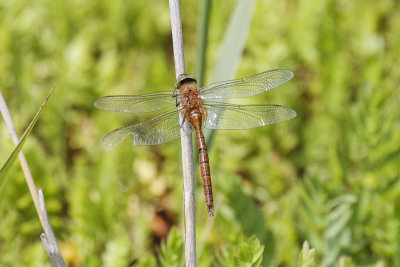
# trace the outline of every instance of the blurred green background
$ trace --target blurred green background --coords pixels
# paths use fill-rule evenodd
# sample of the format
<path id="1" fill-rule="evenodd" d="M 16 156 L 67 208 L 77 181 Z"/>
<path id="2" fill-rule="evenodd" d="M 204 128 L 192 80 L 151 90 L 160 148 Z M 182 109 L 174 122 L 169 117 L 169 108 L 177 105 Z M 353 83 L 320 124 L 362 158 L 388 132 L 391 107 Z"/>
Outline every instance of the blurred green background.
<path id="1" fill-rule="evenodd" d="M 363 0 L 285 1 L 258 1 L 236 77 L 244 77 L 270 69 L 281 68 L 292 70 L 296 75 L 290 82 L 265 94 L 240 102 L 281 104 L 295 109 L 299 116 L 285 123 L 246 131 L 218 131 L 209 150 L 216 209 L 215 219 L 208 217 L 197 166 L 196 209 L 198 266 L 239 266 L 237 260 L 263 257 L 263 266 L 400 266 L 400 63 L 400 2 L 393 0 Z M 57 81 L 57 88 L 23 149 L 38 187 L 43 188 L 51 221 L 68 266 L 182 266 L 183 252 L 182 174 L 179 141 L 151 147 L 132 147 L 128 140 L 117 148 L 103 147 L 100 140 L 106 133 L 123 125 L 141 121 L 149 117 L 100 111 L 93 108 L 93 101 L 101 96 L 117 94 L 138 94 L 173 89 L 175 78 L 168 1 L 96 1 L 2 0 L 0 4 L 0 89 L 5 97 L 20 136 L 53 84 Z M 18 163 L 12 169 L 0 195 L 0 266 L 51 266 L 39 238 L 41 228 Z M 221 42 L 236 1 L 212 1 L 205 78 L 207 84 L 219 51 Z M 198 1 L 188 0 L 181 3 L 187 73 L 195 73 L 199 6 Z M 4 162 L 13 148 L 4 122 L 0 120 L 0 162 Z M 306 239 L 315 250 L 310 265 L 299 263 L 297 258 Z"/>

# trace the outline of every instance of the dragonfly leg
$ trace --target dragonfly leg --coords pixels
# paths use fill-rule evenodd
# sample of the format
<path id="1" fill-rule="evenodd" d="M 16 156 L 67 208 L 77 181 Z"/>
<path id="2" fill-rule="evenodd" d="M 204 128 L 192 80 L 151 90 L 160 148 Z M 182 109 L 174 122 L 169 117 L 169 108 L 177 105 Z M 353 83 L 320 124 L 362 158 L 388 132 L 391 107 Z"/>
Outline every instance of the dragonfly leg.
<path id="1" fill-rule="evenodd" d="M 180 127 L 182 128 L 185 121 L 185 119 L 189 121 L 189 118 L 187 113 L 185 110 L 184 115 L 184 117 L 181 123 Z"/>
<path id="2" fill-rule="evenodd" d="M 177 92 L 177 88 L 175 88 L 173 92 L 172 97 L 175 97 L 176 101 L 176 107 L 178 107 L 180 103 L 179 104 L 178 98 L 178 94 L 175 92 Z"/>
<path id="3" fill-rule="evenodd" d="M 201 111 L 204 121 L 207 120 L 208 116 L 208 112 L 207 108 L 203 108 L 205 107 L 201 108 Z"/>

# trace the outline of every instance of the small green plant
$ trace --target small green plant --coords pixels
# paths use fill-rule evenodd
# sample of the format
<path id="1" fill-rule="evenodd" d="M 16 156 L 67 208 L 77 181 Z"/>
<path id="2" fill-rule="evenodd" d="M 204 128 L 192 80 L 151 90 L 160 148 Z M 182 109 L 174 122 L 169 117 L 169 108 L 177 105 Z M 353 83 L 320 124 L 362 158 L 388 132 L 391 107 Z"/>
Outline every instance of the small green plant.
<path id="1" fill-rule="evenodd" d="M 316 267 L 316 252 L 314 248 L 310 248 L 309 244 L 306 240 L 303 244 L 302 250 L 300 252 L 298 262 L 298 266 L 301 267 Z"/>

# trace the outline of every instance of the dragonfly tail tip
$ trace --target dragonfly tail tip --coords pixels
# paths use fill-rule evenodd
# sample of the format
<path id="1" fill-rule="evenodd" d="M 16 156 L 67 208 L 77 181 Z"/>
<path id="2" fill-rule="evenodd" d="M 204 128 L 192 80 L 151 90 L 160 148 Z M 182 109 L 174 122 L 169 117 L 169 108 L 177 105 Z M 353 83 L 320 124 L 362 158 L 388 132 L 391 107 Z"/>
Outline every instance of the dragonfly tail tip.
<path id="1" fill-rule="evenodd" d="M 214 209 L 211 205 L 211 207 L 208 207 L 208 211 L 209 217 L 215 216 L 214 215 Z"/>

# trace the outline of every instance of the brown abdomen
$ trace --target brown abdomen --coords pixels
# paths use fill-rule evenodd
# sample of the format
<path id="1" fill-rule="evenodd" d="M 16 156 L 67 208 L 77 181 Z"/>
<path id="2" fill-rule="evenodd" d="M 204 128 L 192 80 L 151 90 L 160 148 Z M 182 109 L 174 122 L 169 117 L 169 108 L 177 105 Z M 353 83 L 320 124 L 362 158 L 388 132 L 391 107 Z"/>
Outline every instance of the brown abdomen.
<path id="1" fill-rule="evenodd" d="M 200 174 L 201 174 L 205 197 L 208 210 L 209 216 L 213 216 L 214 214 L 213 198 L 211 178 L 210 172 L 209 161 L 207 150 L 203 133 L 201 132 L 202 115 L 199 109 L 192 109 L 188 115 L 188 119 L 191 124 L 195 130 L 196 134 L 196 139 L 199 152 L 199 158 Z"/>

